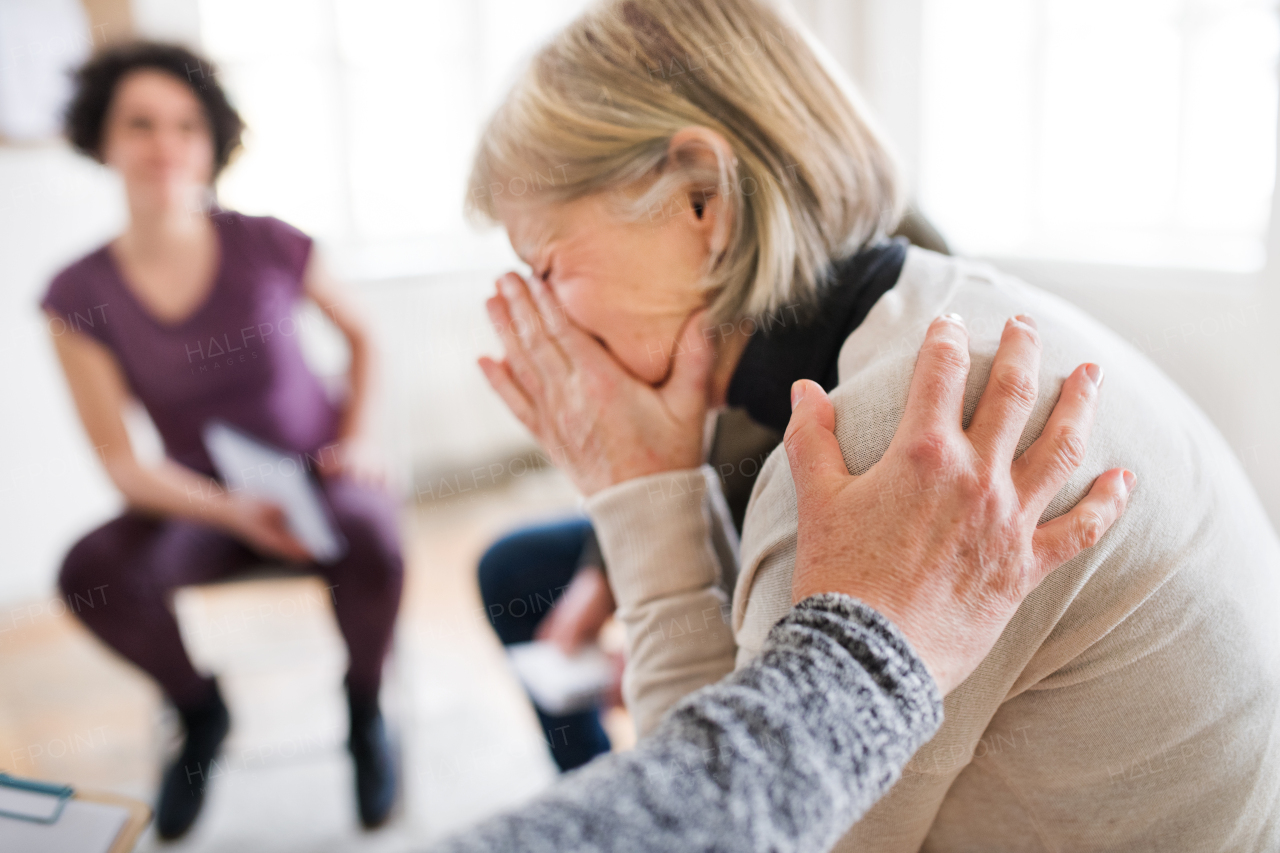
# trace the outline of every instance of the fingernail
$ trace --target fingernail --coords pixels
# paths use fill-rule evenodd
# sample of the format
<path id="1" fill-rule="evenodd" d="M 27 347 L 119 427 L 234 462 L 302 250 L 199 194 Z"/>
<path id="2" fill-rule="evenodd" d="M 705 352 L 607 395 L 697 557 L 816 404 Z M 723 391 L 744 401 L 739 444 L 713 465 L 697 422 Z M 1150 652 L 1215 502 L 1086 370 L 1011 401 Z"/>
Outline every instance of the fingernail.
<path id="1" fill-rule="evenodd" d="M 504 277 L 498 280 L 499 289 L 506 298 L 513 299 L 517 293 L 514 285 L 508 278 Z"/>
<path id="2" fill-rule="evenodd" d="M 1038 326 L 1034 319 L 1028 315 L 1020 314 L 1015 317 L 1016 320 L 1034 329 L 1038 330 Z"/>
<path id="3" fill-rule="evenodd" d="M 1104 373 L 1101 367 L 1096 364 L 1090 363 L 1085 366 L 1085 372 L 1096 387 L 1100 387 L 1103 380 Z"/>
<path id="4" fill-rule="evenodd" d="M 963 319 L 958 313 L 949 313 L 942 316 L 942 319 L 952 322 L 962 327 L 965 325 Z"/>
<path id="5" fill-rule="evenodd" d="M 791 386 L 791 408 L 793 412 L 804 395 L 804 384 L 803 380 L 798 380 Z"/>
<path id="6" fill-rule="evenodd" d="M 1132 472 L 1128 470 L 1123 470 L 1123 478 L 1127 492 L 1132 492 L 1133 489 L 1136 483 L 1136 475 Z"/>

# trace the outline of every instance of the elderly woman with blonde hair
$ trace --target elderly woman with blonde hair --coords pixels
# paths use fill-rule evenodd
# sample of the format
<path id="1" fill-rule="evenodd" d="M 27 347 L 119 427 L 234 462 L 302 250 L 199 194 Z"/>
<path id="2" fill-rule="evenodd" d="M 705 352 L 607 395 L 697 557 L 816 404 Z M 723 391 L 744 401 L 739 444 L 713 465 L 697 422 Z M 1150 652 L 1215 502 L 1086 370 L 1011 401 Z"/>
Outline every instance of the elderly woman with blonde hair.
<path id="1" fill-rule="evenodd" d="M 770 628 L 790 610 L 798 517 L 792 475 L 781 452 L 771 455 L 754 486 L 740 542 L 729 530 L 718 478 L 704 464 L 707 415 L 728 405 L 775 429 L 785 426 L 792 381 L 811 378 L 832 393 L 837 436 L 849 471 L 865 472 L 884 452 L 902 415 L 917 351 L 933 318 L 957 314 L 969 330 L 970 375 L 963 420 L 970 426 L 994 415 L 977 404 L 987 380 L 1030 408 L 1030 421 L 1009 445 L 1021 454 L 1014 473 L 1058 467 L 1074 472 L 1040 519 L 1047 524 L 1080 499 L 1098 474 L 1123 462 L 1144 482 L 1121 521 L 1029 596 L 978 669 L 945 699 L 945 721 L 886 796 L 837 844 L 838 849 L 1275 850 L 1280 833 L 1280 624 L 1274 618 L 1280 553 L 1273 531 L 1237 461 L 1206 417 L 1158 370 L 1112 333 L 1069 305 L 988 266 L 886 241 L 901 214 L 901 185 L 890 153 L 848 85 L 797 27 L 759 0 L 615 0 L 594 6 L 542 49 L 496 113 L 478 145 L 469 200 L 474 212 L 502 224 L 532 276 L 505 275 L 488 306 L 507 356 L 481 361 L 490 383 L 583 492 L 629 643 L 624 694 L 642 736 L 681 698 L 755 659 Z M 1084 361 L 1106 363 L 1109 377 L 1090 446 L 1064 431 L 1051 453 L 1032 442 L 1042 432 L 1066 429 L 1048 417 L 1072 367 Z M 998 343 L 1037 339 L 1047 341 L 1037 371 L 991 361 Z"/>

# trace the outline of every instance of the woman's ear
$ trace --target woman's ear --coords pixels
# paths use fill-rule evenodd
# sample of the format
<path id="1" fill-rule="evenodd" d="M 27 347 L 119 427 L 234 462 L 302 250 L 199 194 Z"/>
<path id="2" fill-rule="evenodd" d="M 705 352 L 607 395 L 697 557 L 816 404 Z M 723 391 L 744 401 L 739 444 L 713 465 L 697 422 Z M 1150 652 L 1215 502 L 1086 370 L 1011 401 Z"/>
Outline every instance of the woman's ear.
<path id="1" fill-rule="evenodd" d="M 728 142 L 720 133 L 702 126 L 690 126 L 677 131 L 668 143 L 667 161 L 669 168 L 677 168 L 693 177 L 684 189 L 687 224 L 703 236 L 710 254 L 714 257 L 722 253 L 727 246 L 733 211 L 727 199 L 726 189 L 733 186 L 736 159 Z"/>

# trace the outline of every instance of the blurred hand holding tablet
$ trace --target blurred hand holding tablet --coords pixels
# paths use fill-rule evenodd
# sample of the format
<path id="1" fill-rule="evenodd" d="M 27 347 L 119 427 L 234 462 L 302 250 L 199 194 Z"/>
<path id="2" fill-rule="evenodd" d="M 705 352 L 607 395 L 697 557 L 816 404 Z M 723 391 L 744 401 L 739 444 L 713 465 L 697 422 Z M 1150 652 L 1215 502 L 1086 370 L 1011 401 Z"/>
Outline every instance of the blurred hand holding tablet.
<path id="1" fill-rule="evenodd" d="M 318 562 L 331 564 L 346 553 L 346 543 L 330 522 L 317 489 L 301 456 L 277 449 L 221 421 L 212 421 L 203 429 L 203 440 L 210 457 L 229 492 L 239 492 L 274 503 L 285 512 L 290 531 L 311 553 Z"/>

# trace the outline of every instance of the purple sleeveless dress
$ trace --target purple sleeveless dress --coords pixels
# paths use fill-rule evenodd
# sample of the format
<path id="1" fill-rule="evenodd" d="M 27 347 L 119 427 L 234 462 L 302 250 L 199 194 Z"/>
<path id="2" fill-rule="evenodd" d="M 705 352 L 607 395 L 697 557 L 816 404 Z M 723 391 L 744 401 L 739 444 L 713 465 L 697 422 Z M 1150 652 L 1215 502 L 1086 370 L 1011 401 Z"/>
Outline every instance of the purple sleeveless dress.
<path id="1" fill-rule="evenodd" d="M 106 245 L 63 270 L 53 280 L 40 305 L 58 317 L 50 323 L 55 334 L 65 329 L 85 333 L 105 345 L 119 361 L 130 387 L 153 419 L 171 459 L 210 476 L 215 472 L 202 444 L 201 429 L 208 420 L 221 419 L 281 449 L 312 454 L 335 439 L 339 412 L 303 359 L 294 311 L 302 297 L 303 273 L 312 248 L 312 239 L 278 219 L 220 211 L 210 216 L 218 239 L 218 268 L 214 285 L 203 303 L 183 321 L 171 324 L 156 319 L 130 291 Z"/>
<path id="2" fill-rule="evenodd" d="M 219 210 L 210 216 L 218 237 L 218 271 L 205 302 L 181 322 L 169 324 L 154 318 L 130 291 L 105 245 L 63 270 L 53 280 L 41 302 L 54 334 L 83 333 L 104 345 L 120 365 L 132 393 L 142 402 L 156 425 L 170 459 L 207 475 L 215 473 L 200 436 L 203 425 L 218 418 L 282 449 L 315 457 L 336 438 L 340 411 L 303 360 L 295 314 L 304 293 L 304 272 L 313 244 L 309 237 L 279 220 Z M 210 694 L 212 682 L 195 671 L 186 654 L 169 601 L 175 588 L 227 578 L 266 559 L 223 531 L 178 517 L 160 517 L 130 510 L 84 536 L 69 550 L 58 581 L 70 609 L 110 646 L 151 675 L 180 709 L 199 706 Z M 399 602 L 403 574 L 396 505 L 384 491 L 337 476 L 319 481 L 323 501 L 349 548 L 337 562 L 300 567 L 324 578 L 350 657 L 347 679 L 354 696 L 376 697 Z"/>

